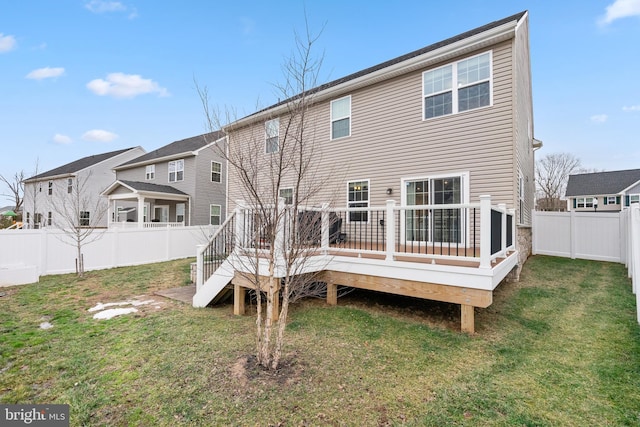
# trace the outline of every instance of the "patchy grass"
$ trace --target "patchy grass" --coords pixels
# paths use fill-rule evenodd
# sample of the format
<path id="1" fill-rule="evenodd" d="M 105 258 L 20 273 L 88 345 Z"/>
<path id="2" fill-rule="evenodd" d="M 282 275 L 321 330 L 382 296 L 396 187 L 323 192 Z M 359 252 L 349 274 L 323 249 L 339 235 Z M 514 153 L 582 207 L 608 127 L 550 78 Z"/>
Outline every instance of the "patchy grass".
<path id="1" fill-rule="evenodd" d="M 636 321 L 635 300 L 622 265 L 539 256 L 527 262 L 519 283 L 501 285 L 495 293 L 492 307 L 476 310 L 476 335 L 459 334 L 459 306 L 359 291 L 340 299 L 338 307 L 328 307 L 320 300 L 306 300 L 292 308 L 284 365 L 277 374 L 259 370 L 252 359 L 254 318 L 233 316 L 231 304 L 200 310 L 152 295 L 154 291 L 183 285 L 188 279 L 189 260 L 92 272 L 81 280 L 72 275 L 44 276 L 39 284 L 2 289 L 7 294 L 0 298 L 0 403 L 70 403 L 72 425 L 204 425 L 500 425 L 536 426 L 637 425 L 640 421 L 640 329 Z M 141 307 L 138 313 L 106 320 L 94 320 L 87 309 L 99 303 L 121 301 L 143 295 L 163 303 Z M 54 326 L 47 330 L 38 328 L 44 320 Z"/>

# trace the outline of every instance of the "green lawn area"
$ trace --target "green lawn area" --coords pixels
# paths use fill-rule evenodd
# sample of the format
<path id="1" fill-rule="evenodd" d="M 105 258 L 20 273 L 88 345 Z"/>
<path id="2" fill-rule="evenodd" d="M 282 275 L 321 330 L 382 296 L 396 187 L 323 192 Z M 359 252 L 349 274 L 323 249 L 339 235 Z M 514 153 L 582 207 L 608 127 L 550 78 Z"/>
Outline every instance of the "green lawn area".
<path id="1" fill-rule="evenodd" d="M 636 426 L 640 424 L 640 328 L 636 322 L 635 301 L 624 265 L 538 256 L 527 261 L 519 283 L 500 284 L 491 307 L 476 310 L 476 335 L 459 333 L 459 306 L 357 291 L 339 300 L 338 307 L 327 307 L 322 300 L 307 300 L 292 307 L 283 369 L 276 373 L 263 372 L 252 364 L 255 316 L 233 316 L 230 304 L 200 310 L 152 294 L 157 290 L 187 284 L 189 260 L 91 272 L 81 281 L 73 275 L 44 276 L 38 284 L 0 289 L 0 373 L 0 403 L 70 403 L 71 425 L 194 426 L 230 425 L 291 426 L 341 425 L 500 426 Z M 97 321 L 87 309 L 98 304 L 136 298 L 158 301 L 138 308 L 138 313 Z M 49 322 L 54 327 L 41 330 L 40 323 Z"/>

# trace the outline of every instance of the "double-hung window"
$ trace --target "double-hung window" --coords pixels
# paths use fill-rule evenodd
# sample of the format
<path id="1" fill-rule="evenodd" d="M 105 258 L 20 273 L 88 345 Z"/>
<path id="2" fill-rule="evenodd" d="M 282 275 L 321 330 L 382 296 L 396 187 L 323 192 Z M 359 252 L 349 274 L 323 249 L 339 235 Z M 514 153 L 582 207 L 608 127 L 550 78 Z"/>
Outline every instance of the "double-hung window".
<path id="1" fill-rule="evenodd" d="M 67 193 L 70 194 L 72 193 L 73 189 L 73 180 L 72 178 L 68 178 L 67 183 Z"/>
<path id="2" fill-rule="evenodd" d="M 80 211 L 79 225 L 82 227 L 82 226 L 86 226 L 85 227 L 90 225 L 90 212 L 88 211 Z"/>
<path id="3" fill-rule="evenodd" d="M 174 182 L 183 181 L 184 177 L 184 160 L 182 159 L 180 160 L 172 161 L 168 163 L 169 177 L 169 182 Z"/>
<path id="4" fill-rule="evenodd" d="M 336 100 L 331 101 L 331 139 L 335 139 L 350 136 L 351 130 L 351 96 L 347 96 Z"/>
<path id="5" fill-rule="evenodd" d="M 369 180 L 363 180 L 361 181 L 353 181 L 348 183 L 348 208 L 369 208 Z M 368 222 L 368 211 L 349 211 L 349 222 Z"/>
<path id="6" fill-rule="evenodd" d="M 220 162 L 211 161 L 211 180 L 212 182 L 221 183 L 222 181 L 222 166 Z"/>
<path id="7" fill-rule="evenodd" d="M 185 218 L 185 204 L 183 203 L 179 203 L 177 204 L 176 205 L 176 222 L 184 222 Z"/>
<path id="8" fill-rule="evenodd" d="M 279 151 L 279 118 L 265 121 L 265 153 L 274 153 Z"/>
<path id="9" fill-rule="evenodd" d="M 492 57 L 490 51 L 482 54 L 446 65 L 423 73 L 424 118 L 427 119 L 461 112 L 486 106 L 491 105 L 491 82 L 492 78 L 491 63 Z"/>
<path id="10" fill-rule="evenodd" d="M 220 225 L 221 221 L 221 206 L 212 204 L 210 206 L 210 224 L 213 225 Z"/>
<path id="11" fill-rule="evenodd" d="M 580 197 L 582 198 L 577 198 L 576 208 L 593 208 L 594 204 L 594 200 L 593 197 Z"/>
<path id="12" fill-rule="evenodd" d="M 148 180 L 153 180 L 155 177 L 155 164 L 151 164 L 153 165 L 147 165 L 145 169 L 145 179 Z"/>
<path id="13" fill-rule="evenodd" d="M 48 184 L 48 195 L 51 196 L 53 192 L 53 181 L 49 181 Z"/>

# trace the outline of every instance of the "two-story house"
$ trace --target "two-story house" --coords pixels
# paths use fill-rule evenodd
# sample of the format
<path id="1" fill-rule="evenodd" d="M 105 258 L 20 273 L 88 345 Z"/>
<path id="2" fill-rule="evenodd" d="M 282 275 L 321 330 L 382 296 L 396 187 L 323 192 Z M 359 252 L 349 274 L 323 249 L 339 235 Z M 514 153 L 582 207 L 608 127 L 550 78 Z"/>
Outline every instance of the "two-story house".
<path id="1" fill-rule="evenodd" d="M 226 163 L 224 159 L 224 134 L 220 132 L 213 132 L 174 142 L 118 165 L 114 169 L 116 175 L 115 180 L 102 194 L 109 199 L 109 225 L 130 225 L 142 227 L 188 225 L 219 225 L 224 221 L 226 210 Z"/>
<path id="2" fill-rule="evenodd" d="M 461 304 L 462 330 L 473 331 L 473 308 L 491 305 L 493 289 L 513 270 L 516 274 L 531 252 L 531 211 L 534 207 L 534 150 L 541 146 L 534 133 L 527 11 L 480 27 L 311 89 L 303 112 L 311 128 L 304 133 L 307 145 L 313 146 L 312 163 L 317 191 L 305 195 L 307 208 L 331 212 L 339 220 L 316 221 L 322 257 L 322 279 L 327 283 L 329 303 L 336 303 L 335 286 L 343 285 Z M 281 155 L 286 134 L 301 118 L 291 117 L 292 105 L 302 98 L 296 96 L 227 125 L 229 155 L 246 152 L 250 144 L 261 143 L 263 148 L 257 152 L 255 174 L 268 173 L 274 155 Z M 199 281 L 193 305 L 205 306 L 230 282 L 236 289 L 236 312 L 242 312 L 242 288 L 252 286 L 228 271 L 243 269 L 241 263 L 219 269 Z M 254 204 L 236 168 L 230 168 L 228 195 L 230 210 L 236 212 L 236 245 L 243 245 L 250 228 L 237 225 L 247 223 L 247 212 L 238 203 Z M 276 181 L 262 180 L 262 190 L 277 195 L 287 203 L 296 190 L 295 174 Z M 241 249 L 245 251 L 261 245 L 250 235 L 253 243 Z M 218 245 L 213 238 L 211 249 Z"/>
<path id="3" fill-rule="evenodd" d="M 79 211 L 76 226 L 107 227 L 107 201 L 99 195 L 116 179 L 113 168 L 119 164 L 126 162 L 145 153 L 144 149 L 140 147 L 134 147 L 95 155 L 88 156 L 26 179 L 24 183 L 23 221 L 25 228 L 36 228 L 49 226 L 58 227 L 69 227 L 71 222 L 77 219 L 69 217 L 68 213 L 74 210 Z"/>
<path id="4" fill-rule="evenodd" d="M 625 170 L 569 175 L 565 195 L 567 199 L 567 210 L 582 211 L 598 211 L 603 212 L 620 211 L 635 203 L 640 203 L 640 169 Z"/>

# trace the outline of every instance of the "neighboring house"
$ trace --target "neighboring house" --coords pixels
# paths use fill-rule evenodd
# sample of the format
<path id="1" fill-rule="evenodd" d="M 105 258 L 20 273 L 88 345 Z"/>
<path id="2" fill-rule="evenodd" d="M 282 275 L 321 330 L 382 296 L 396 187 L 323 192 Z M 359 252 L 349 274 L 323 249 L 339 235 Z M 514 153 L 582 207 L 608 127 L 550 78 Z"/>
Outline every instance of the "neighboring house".
<path id="1" fill-rule="evenodd" d="M 51 226 L 56 227 L 67 227 L 69 221 L 63 217 L 70 204 L 74 205 L 80 213 L 76 225 L 82 226 L 103 227 L 107 225 L 106 215 L 97 215 L 107 210 L 106 199 L 101 197 L 101 193 L 116 178 L 112 168 L 117 165 L 126 162 L 143 154 L 145 150 L 139 146 L 86 157 L 29 178 L 24 181 L 23 221 L 26 228 L 35 228 Z M 78 193 L 81 187 L 82 194 Z"/>
<path id="2" fill-rule="evenodd" d="M 115 167 L 115 181 L 103 193 L 109 200 L 109 226 L 134 222 L 141 227 L 188 225 L 219 225 L 224 221 L 226 210 L 226 165 L 223 154 L 224 136 L 222 132 L 214 132 L 177 141 L 145 154 Z"/>
<path id="3" fill-rule="evenodd" d="M 581 211 L 620 211 L 630 206 L 631 203 L 640 203 L 640 169 L 627 170 L 570 175 L 568 180 L 566 192 L 568 210 Z"/>
<path id="4" fill-rule="evenodd" d="M 531 252 L 531 212 L 534 207 L 534 151 L 543 144 L 534 138 L 527 12 L 519 13 L 328 83 L 309 91 L 313 98 L 306 114 L 317 125 L 306 134 L 313 140 L 316 177 L 322 188 L 308 205 L 318 207 L 328 202 L 337 215 L 343 215 L 340 238 L 323 240 L 323 245 L 337 245 L 325 268 L 329 296 L 338 284 L 462 304 L 462 329 L 473 331 L 473 308 L 491 305 L 493 289 L 513 270 L 517 272 Z M 260 138 L 264 141 L 263 158 L 257 161 L 268 167 L 270 156 L 278 152 L 278 141 L 286 130 L 288 108 L 294 97 L 239 120 L 226 127 L 229 149 Z M 216 272 L 211 278 L 204 277 L 194 298 L 194 306 L 204 306 L 232 279 Z M 229 197 L 231 213 L 237 200 L 243 200 L 243 189 L 230 169 Z M 285 180 L 278 191 L 286 201 L 293 183 Z M 367 209 L 344 214 L 344 209 Z M 235 288 L 243 286 L 239 279 Z"/>

